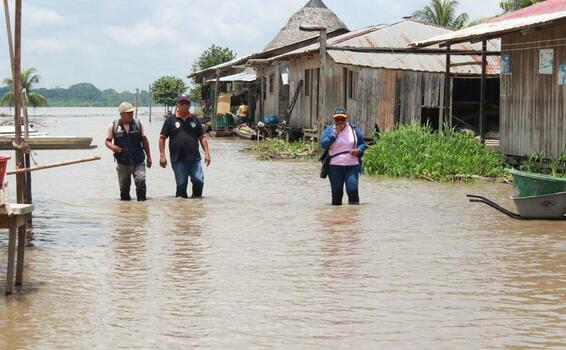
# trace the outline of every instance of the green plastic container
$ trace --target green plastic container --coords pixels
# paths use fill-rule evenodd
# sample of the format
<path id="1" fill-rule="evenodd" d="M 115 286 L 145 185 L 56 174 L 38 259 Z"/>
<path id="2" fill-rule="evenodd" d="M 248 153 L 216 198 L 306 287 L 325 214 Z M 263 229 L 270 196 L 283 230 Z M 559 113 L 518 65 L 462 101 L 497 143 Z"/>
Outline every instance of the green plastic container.
<path id="1" fill-rule="evenodd" d="M 521 171 L 513 169 L 506 169 L 507 172 L 513 175 L 513 186 L 514 190 L 513 194 L 513 198 L 520 198 L 554 194 L 562 192 L 566 192 L 566 177 L 558 177 L 535 173 Z"/>

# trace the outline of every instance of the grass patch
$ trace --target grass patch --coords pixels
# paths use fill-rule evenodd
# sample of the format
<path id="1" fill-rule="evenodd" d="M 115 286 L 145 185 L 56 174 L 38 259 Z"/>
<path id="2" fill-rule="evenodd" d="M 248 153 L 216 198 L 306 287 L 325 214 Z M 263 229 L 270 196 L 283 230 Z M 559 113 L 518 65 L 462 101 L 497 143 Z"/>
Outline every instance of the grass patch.
<path id="1" fill-rule="evenodd" d="M 563 152 L 561 156 L 557 159 L 545 157 L 544 153 L 536 153 L 532 155 L 528 158 L 520 165 L 519 170 L 530 172 L 546 174 L 547 175 L 562 177 L 566 177 L 566 152 Z"/>
<path id="2" fill-rule="evenodd" d="M 313 160 L 318 158 L 318 145 L 316 142 L 308 141 L 298 141 L 290 143 L 280 139 L 269 139 L 260 142 L 249 148 L 246 150 L 252 152 L 258 156 L 258 158 L 266 160 L 277 159 L 294 159 Z"/>
<path id="3" fill-rule="evenodd" d="M 503 155 L 496 151 L 476 141 L 472 135 L 449 129 L 442 134 L 434 132 L 430 127 L 414 123 L 406 125 L 399 125 L 392 131 L 379 134 L 375 139 L 375 144 L 368 149 L 364 158 L 364 169 L 368 174 L 383 175 L 397 177 L 424 178 L 430 180 L 443 182 L 458 181 L 467 181 L 479 178 L 500 178 L 505 176 Z"/>

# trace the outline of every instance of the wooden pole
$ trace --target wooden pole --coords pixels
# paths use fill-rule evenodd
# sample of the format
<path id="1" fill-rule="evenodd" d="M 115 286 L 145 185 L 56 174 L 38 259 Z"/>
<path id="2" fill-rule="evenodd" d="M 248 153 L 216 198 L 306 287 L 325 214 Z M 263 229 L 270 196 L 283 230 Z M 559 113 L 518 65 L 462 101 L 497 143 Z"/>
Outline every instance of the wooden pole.
<path id="1" fill-rule="evenodd" d="M 257 119 L 257 122 L 263 122 L 264 118 L 265 110 L 264 111 L 265 105 L 264 106 L 265 101 L 265 97 L 264 99 L 265 93 L 265 71 L 263 67 L 260 70 L 260 107 L 260 114 Z"/>
<path id="2" fill-rule="evenodd" d="M 99 160 L 102 158 L 99 156 L 94 156 L 92 157 L 84 158 L 76 160 L 54 163 L 46 165 L 34 167 L 35 168 L 26 168 L 18 169 L 14 171 L 7 172 L 6 175 L 18 175 L 31 172 L 42 170 L 71 165 L 88 162 L 93 161 Z"/>
<path id="3" fill-rule="evenodd" d="M 444 127 L 444 123 L 447 123 L 450 128 L 452 123 L 450 115 L 450 108 L 451 98 L 450 94 L 451 90 L 450 71 L 451 73 L 450 66 L 451 61 L 450 50 L 451 46 L 449 45 L 447 46 L 446 63 L 445 83 L 444 86 L 444 116 L 441 125 L 439 125 L 439 129 L 442 133 Z"/>
<path id="4" fill-rule="evenodd" d="M 22 104 L 24 120 L 24 139 L 26 142 L 29 137 L 29 128 L 28 107 L 28 95 L 26 89 L 22 89 Z M 32 178 L 31 173 L 27 172 L 25 176 L 26 185 L 24 197 L 24 202 L 28 204 L 33 204 L 32 187 Z M 25 151 L 24 168 L 31 168 L 31 157 L 29 151 Z M 29 213 L 27 216 L 28 223 L 32 224 L 32 213 Z"/>
<path id="5" fill-rule="evenodd" d="M 479 127 L 480 139 L 483 144 L 485 142 L 486 116 L 486 93 L 487 95 L 486 86 L 486 80 L 487 58 L 486 52 L 487 50 L 487 41 L 483 39 L 482 46 L 482 61 L 481 84 L 481 89 L 480 110 Z"/>
<path id="6" fill-rule="evenodd" d="M 139 90 L 140 89 L 136 88 L 136 96 L 135 113 L 135 117 L 137 120 L 138 116 L 139 99 Z"/>
<path id="7" fill-rule="evenodd" d="M 22 141 L 21 134 L 21 126 L 22 122 L 21 113 L 21 40 L 22 14 L 22 0 L 15 0 L 15 17 L 14 40 L 14 50 L 13 79 L 15 118 L 15 144 L 20 145 Z M 16 178 L 17 203 L 24 203 L 25 183 L 25 174 L 21 173 Z M 21 148 L 17 148 L 15 152 L 16 154 L 16 169 L 25 167 L 24 158 L 24 153 Z"/>
<path id="8" fill-rule="evenodd" d="M 320 32 L 320 74 L 319 89 L 320 93 L 319 98 L 319 105 L 317 118 L 318 140 L 320 140 L 322 133 L 324 129 L 324 125 L 325 117 L 327 112 L 326 99 L 326 73 L 327 69 L 326 65 L 327 59 L 326 55 L 327 49 L 327 30 L 323 28 Z"/>
<path id="9" fill-rule="evenodd" d="M 217 129 L 217 121 L 218 101 L 219 96 L 220 80 L 219 82 L 220 75 L 220 71 L 218 68 L 216 71 L 215 92 L 215 97 L 213 109 L 213 115 L 211 116 L 213 121 L 213 129 Z"/>
<path id="10" fill-rule="evenodd" d="M 150 124 L 152 120 L 152 87 L 153 86 L 149 85 L 149 120 Z"/>

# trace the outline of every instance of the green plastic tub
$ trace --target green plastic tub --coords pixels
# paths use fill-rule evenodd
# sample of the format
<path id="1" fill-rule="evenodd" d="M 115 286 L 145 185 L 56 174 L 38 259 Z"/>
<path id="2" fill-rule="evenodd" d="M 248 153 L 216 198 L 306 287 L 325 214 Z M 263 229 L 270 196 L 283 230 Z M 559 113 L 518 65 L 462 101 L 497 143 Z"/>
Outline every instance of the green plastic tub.
<path id="1" fill-rule="evenodd" d="M 521 171 L 513 169 L 506 169 L 507 172 L 513 175 L 513 186 L 514 190 L 513 194 L 513 198 L 520 198 L 554 194 L 564 192 L 566 192 L 566 177 L 558 177 L 535 173 Z"/>

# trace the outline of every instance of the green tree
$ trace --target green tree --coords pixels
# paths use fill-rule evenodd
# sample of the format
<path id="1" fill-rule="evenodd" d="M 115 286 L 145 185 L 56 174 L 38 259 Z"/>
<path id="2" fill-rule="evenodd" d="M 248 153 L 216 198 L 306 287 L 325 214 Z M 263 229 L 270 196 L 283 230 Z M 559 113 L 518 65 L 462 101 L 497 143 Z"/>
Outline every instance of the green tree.
<path id="1" fill-rule="evenodd" d="M 459 3 L 457 0 L 432 0 L 430 4 L 422 9 L 413 13 L 413 17 L 437 25 L 459 29 L 464 27 L 469 18 L 468 13 L 462 13 L 456 16 L 456 10 Z"/>
<path id="2" fill-rule="evenodd" d="M 530 6 L 539 2 L 544 1 L 545 0 L 503 0 L 501 1 L 500 2 L 500 6 L 504 13 L 514 11 Z"/>
<path id="3" fill-rule="evenodd" d="M 25 89 L 27 93 L 28 100 L 26 102 L 28 106 L 34 107 L 47 106 L 47 101 L 45 97 L 38 93 L 32 91 L 33 85 L 40 81 L 40 76 L 35 68 L 31 67 L 32 68 L 24 68 L 21 72 L 21 85 L 22 91 Z M 8 106 L 12 107 L 14 105 L 13 86 L 13 80 L 10 78 L 5 78 L 3 82 L 9 89 L 2 97 L 0 104 L 3 106 Z"/>
<path id="4" fill-rule="evenodd" d="M 181 79 L 171 76 L 163 76 L 154 82 L 152 86 L 153 99 L 156 103 L 164 105 L 168 107 L 175 105 L 175 100 L 178 95 L 184 93 L 186 89 L 185 84 Z"/>
<path id="5" fill-rule="evenodd" d="M 193 64 L 192 67 L 191 74 L 235 59 L 236 55 L 231 49 L 213 44 L 201 54 Z M 191 82 L 190 94 L 193 99 L 199 101 L 201 100 L 201 82 L 194 79 Z"/>

